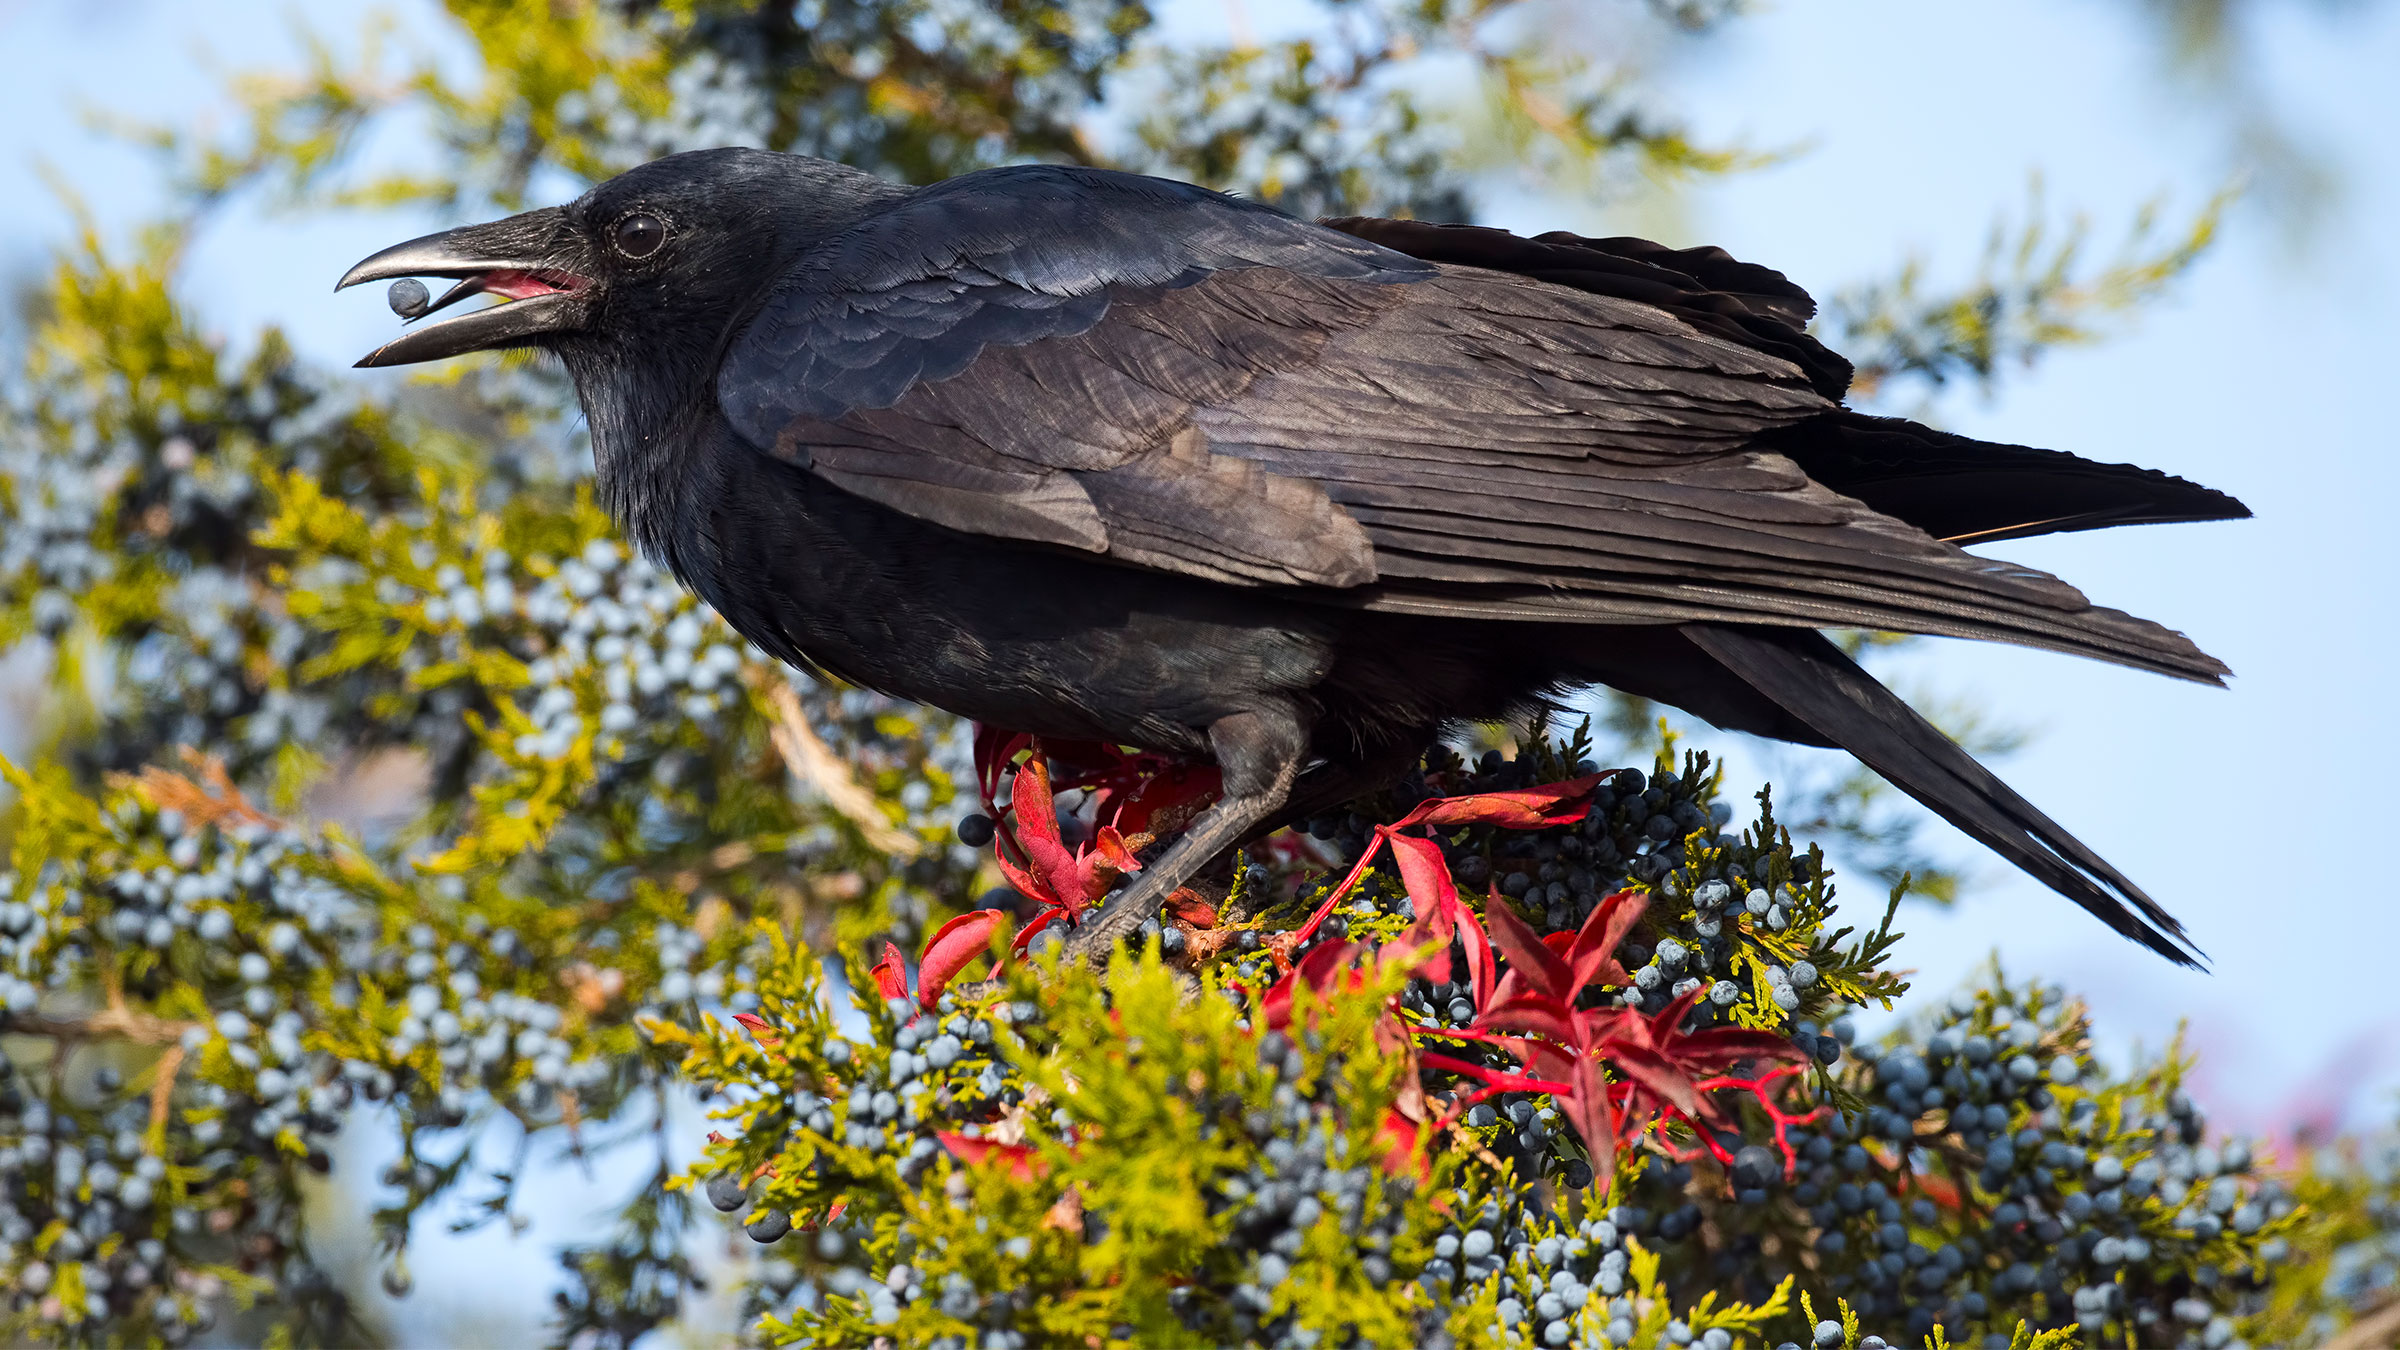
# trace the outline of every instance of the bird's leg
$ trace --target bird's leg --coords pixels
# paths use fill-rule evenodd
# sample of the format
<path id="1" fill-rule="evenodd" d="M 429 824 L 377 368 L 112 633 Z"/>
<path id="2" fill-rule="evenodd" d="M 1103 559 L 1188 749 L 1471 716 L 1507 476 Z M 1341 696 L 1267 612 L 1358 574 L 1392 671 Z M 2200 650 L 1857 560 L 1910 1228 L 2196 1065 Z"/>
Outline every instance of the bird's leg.
<path id="1" fill-rule="evenodd" d="M 1395 742 L 1373 751 L 1357 762 L 1327 761 L 1313 766 L 1298 778 L 1284 805 L 1258 824 L 1242 842 L 1262 838 L 1285 826 L 1295 826 L 1375 791 L 1390 786 L 1404 775 L 1438 739 L 1438 729 L 1428 728 L 1416 740 Z"/>
<path id="2" fill-rule="evenodd" d="M 1233 714 L 1209 726 L 1209 743 L 1223 775 L 1223 794 L 1216 803 L 1201 813 L 1170 847 L 1085 920 L 1067 942 L 1068 954 L 1091 963 L 1104 959 L 1115 941 L 1128 938 L 1159 910 L 1167 898 L 1216 857 L 1278 811 L 1290 795 L 1306 751 L 1306 730 L 1294 709 L 1281 707 Z"/>

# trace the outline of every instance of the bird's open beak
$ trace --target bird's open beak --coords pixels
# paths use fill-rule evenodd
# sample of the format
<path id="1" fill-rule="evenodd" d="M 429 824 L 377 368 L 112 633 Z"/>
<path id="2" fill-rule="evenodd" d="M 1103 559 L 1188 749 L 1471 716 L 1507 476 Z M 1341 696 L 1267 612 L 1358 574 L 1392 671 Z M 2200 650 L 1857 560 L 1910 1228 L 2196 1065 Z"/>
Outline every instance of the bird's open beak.
<path id="1" fill-rule="evenodd" d="M 589 314 L 592 276 L 578 232 L 570 228 L 561 209 L 553 207 L 429 235 L 388 248 L 361 261 L 342 277 L 336 290 L 365 282 L 410 277 L 455 277 L 461 279 L 424 312 L 429 314 L 482 291 L 508 297 L 505 303 L 464 313 L 414 330 L 360 359 L 358 367 L 383 367 L 434 360 L 475 351 L 526 345 L 546 335 L 580 329 Z"/>

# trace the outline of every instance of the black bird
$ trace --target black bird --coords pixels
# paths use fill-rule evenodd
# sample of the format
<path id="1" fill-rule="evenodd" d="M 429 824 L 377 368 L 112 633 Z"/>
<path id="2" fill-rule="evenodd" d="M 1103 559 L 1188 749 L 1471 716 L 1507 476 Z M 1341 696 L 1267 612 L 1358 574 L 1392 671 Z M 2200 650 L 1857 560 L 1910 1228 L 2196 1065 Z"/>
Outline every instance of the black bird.
<path id="1" fill-rule="evenodd" d="M 2053 575 L 1966 553 L 1959 545 L 2110 525 L 2246 517 L 2233 498 L 2154 471 L 1960 437 L 1843 408 L 1851 367 L 1805 332 L 1814 302 L 1782 275 L 1711 249 L 1355 217 L 1313 223 L 1184 183 L 1080 167 L 1009 166 L 914 189 L 816 159 L 726 148 L 672 156 L 612 178 L 572 203 L 423 237 L 366 258 L 340 284 L 420 275 L 461 279 L 431 310 L 488 290 L 511 300 L 413 330 L 358 363 L 384 367 L 500 347 L 542 347 L 564 361 L 587 412 L 602 499 L 631 537 L 755 643 L 786 661 L 1007 728 L 1215 758 L 1226 793 L 1077 935 L 1087 952 L 1131 931 L 1176 887 L 1241 839 L 1393 781 L 1452 724 L 1509 716 L 1571 687 L 1601 682 L 1748 733 L 1847 750 L 1934 811 L 2136 942 L 2193 965 L 2184 930 L 2161 906 L 1861 671 L 1817 629 L 1850 627 L 2014 641 L 2214 684 L 2228 671 L 2178 633 L 2090 602 Z"/>

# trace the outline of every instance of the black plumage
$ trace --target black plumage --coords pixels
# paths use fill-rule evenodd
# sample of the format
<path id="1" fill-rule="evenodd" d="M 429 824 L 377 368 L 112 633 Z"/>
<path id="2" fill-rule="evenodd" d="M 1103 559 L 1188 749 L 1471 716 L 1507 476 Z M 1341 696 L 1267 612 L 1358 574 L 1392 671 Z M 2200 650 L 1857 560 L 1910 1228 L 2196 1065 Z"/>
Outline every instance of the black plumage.
<path id="1" fill-rule="evenodd" d="M 1814 303 L 1782 275 L 1711 250 L 1364 218 L 1311 223 L 1180 183 L 1080 168 L 1008 167 L 913 190 L 807 158 L 728 150 L 673 156 L 605 183 L 575 203 L 409 242 L 362 262 L 343 283 L 412 275 L 463 278 L 433 310 L 484 289 L 514 300 L 413 331 L 361 363 L 398 364 L 492 346 L 541 345 L 564 359 L 590 418 L 601 493 L 629 534 L 760 646 L 785 660 L 1013 729 L 1216 757 L 1228 792 L 1080 935 L 1087 945 L 1130 932 L 1172 889 L 1245 836 L 1390 781 L 1456 722 L 1507 716 L 1578 685 L 1606 683 L 1746 732 L 1850 750 L 1905 791 L 2130 938 L 2188 963 L 2181 926 L 2137 887 L 1987 772 L 1813 631 L 1840 626 L 2007 640 L 2214 683 L 2226 670 L 2174 631 L 2092 603 L 2056 576 L 1966 553 L 1958 543 L 2117 524 L 2246 516 L 2233 499 L 2155 471 L 1967 439 L 1841 407 L 1851 367 L 1805 331 Z"/>

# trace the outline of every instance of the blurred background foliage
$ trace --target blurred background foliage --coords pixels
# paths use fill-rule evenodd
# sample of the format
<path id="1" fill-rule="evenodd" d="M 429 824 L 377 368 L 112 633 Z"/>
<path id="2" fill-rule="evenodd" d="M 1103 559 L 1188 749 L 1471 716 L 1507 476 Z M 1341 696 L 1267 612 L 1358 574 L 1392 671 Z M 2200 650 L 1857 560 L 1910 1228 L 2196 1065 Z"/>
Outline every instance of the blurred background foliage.
<path id="1" fill-rule="evenodd" d="M 311 46 L 307 68 L 238 74 L 229 126 L 115 125 L 152 151 L 180 206 L 126 249 L 87 227 L 17 299 L 0 386 L 0 624 L 39 767 L 12 771 L 0 957 L 16 1133 L 36 1102 L 167 1166 L 149 1188 L 171 1203 L 181 1256 L 135 1261 L 177 1310 L 94 1290 L 51 1291 L 48 1336 L 75 1320 L 70 1291 L 111 1311 L 68 1335 L 98 1342 L 221 1307 L 235 1339 L 372 1337 L 343 1282 L 406 1289 L 408 1236 L 426 1205 L 465 1198 L 477 1222 L 507 1222 L 536 1138 L 655 1152 L 654 1178 L 676 1173 L 673 1062 L 634 1031 L 640 1016 L 754 1000 L 752 918 L 775 918 L 826 950 L 887 936 L 907 947 L 992 882 L 950 833 L 966 768 L 962 729 L 945 717 L 772 667 L 615 540 L 584 490 L 588 461 L 570 391 L 552 368 L 491 359 L 425 373 L 392 398 L 297 360 L 274 331 L 219 338 L 176 298 L 185 243 L 223 202 L 255 196 L 297 213 L 402 206 L 465 220 L 556 199 L 661 153 L 736 142 L 822 155 L 916 183 L 1025 159 L 1101 164 L 1191 179 L 1305 212 L 1471 220 L 1490 193 L 1528 187 L 1589 200 L 1665 193 L 1797 152 L 1793 145 L 1708 144 L 1690 133 L 1648 76 L 1661 55 L 1743 22 L 1735 0 L 1326 0 L 1224 8 L 1224 38 L 1195 39 L 1167 5 L 1105 0 L 450 0 L 446 18 L 478 57 L 472 70 L 432 56 L 390 20 Z M 1978 272 L 1947 290 L 1913 259 L 1828 297 L 1824 336 L 1859 362 L 1861 400 L 1905 412 L 1950 382 L 1988 389 L 2057 348 L 2102 339 L 2173 285 L 2222 225 L 2229 196 L 2108 231 L 2052 209 L 2038 188 L 1997 217 Z M 2160 72 L 2225 127 L 2227 179 L 2296 230 L 2334 187 L 2245 78 L 2241 33 L 2258 0 L 2132 0 L 2156 30 Z M 1854 870 L 1947 901 L 1963 880 L 1918 844 L 1915 815 L 1862 772 L 1782 780 L 1781 817 Z M 578 1289 L 612 1288 L 618 1342 L 676 1311 L 690 1216 L 648 1184 L 629 1195 L 621 1231 L 560 1254 Z M 371 1270 L 323 1271 L 308 1253 L 305 1196 L 325 1183 L 373 1195 L 381 1250 Z M 402 1142 L 388 1174 L 319 1181 L 335 1126 L 371 1101 Z M 1600 763 L 1644 763 L 1673 731 L 1650 707 L 1616 698 L 1599 707 Z M 1979 751 L 2000 752 L 2022 734 L 1928 690 L 1922 702 Z M 502 1116 L 515 1121 L 513 1162 L 472 1146 Z M 125 1247 L 87 1204 L 85 1251 Z M 71 1225 L 5 1241 L 55 1252 Z M 1872 661 L 1897 640 L 1853 635 Z"/>

